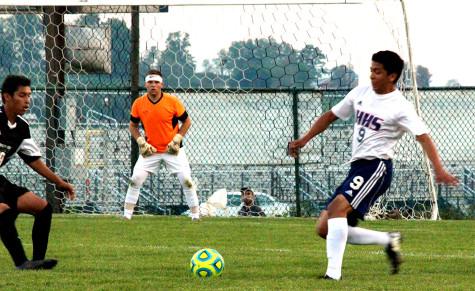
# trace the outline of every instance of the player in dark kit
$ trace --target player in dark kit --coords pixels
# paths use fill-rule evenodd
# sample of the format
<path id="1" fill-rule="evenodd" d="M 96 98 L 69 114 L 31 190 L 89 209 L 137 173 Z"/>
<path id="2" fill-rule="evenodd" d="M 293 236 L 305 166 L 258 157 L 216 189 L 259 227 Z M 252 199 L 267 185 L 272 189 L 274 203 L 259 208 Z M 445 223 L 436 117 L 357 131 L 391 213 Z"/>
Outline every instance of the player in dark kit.
<path id="1" fill-rule="evenodd" d="M 0 237 L 11 256 L 17 269 L 23 270 L 34 269 L 51 269 L 57 264 L 57 260 L 51 259 L 45 259 L 52 217 L 52 208 L 49 203 L 26 188 L 13 184 L 4 176 L 0 174 Z M 0 166 L 4 165 L 17 153 L 22 160 L 32 169 L 56 185 L 58 189 L 65 191 L 70 199 L 74 199 L 75 195 L 73 186 L 62 179 L 50 170 L 40 158 L 41 156 L 40 150 L 31 137 L 28 123 L 21 117 L 29 108 L 31 96 L 30 80 L 24 76 L 10 75 L 3 82 L 1 94 L 3 104 L 0 108 Z M 27 259 L 15 225 L 15 221 L 19 213 L 28 213 L 35 217 L 32 231 L 33 253 L 32 261 Z"/>

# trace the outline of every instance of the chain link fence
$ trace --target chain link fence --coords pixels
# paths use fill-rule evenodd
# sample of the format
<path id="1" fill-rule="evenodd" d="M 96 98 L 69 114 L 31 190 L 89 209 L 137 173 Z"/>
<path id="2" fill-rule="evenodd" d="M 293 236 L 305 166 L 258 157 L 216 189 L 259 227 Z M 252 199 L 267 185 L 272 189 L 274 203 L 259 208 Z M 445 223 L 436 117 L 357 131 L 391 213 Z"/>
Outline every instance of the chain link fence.
<path id="1" fill-rule="evenodd" d="M 351 149 L 352 121 L 336 121 L 327 131 L 313 139 L 303 150 L 298 161 L 286 156 L 287 143 L 305 132 L 317 117 L 339 101 L 360 81 L 356 69 L 360 60 L 369 60 L 374 40 L 400 53 L 403 59 L 409 59 L 399 1 L 369 1 L 365 4 L 334 5 L 326 3 L 303 5 L 204 5 L 152 6 L 0 6 L 0 27 L 3 37 L 0 46 L 0 78 L 10 74 L 24 74 L 32 79 L 33 95 L 30 110 L 24 117 L 30 122 L 32 136 L 40 146 L 47 165 L 76 186 L 78 200 L 70 202 L 49 183 L 25 166 L 20 159 L 15 159 L 0 170 L 8 179 L 25 186 L 48 199 L 57 212 L 117 213 L 121 211 L 137 149 L 128 132 L 131 105 L 134 98 L 144 93 L 143 80 L 149 68 L 158 67 L 162 70 L 168 90 L 178 95 L 184 102 L 193 124 L 184 142 L 202 202 L 221 187 L 234 192 L 247 185 L 262 193 L 262 203 L 270 213 L 282 216 L 318 215 L 335 188 L 346 175 Z M 475 88 L 431 88 L 420 90 L 422 115 L 429 127 L 445 164 L 462 182 L 459 187 L 437 186 L 438 204 L 442 218 L 474 218 L 475 183 L 474 130 Z M 427 218 L 435 203 L 429 192 L 430 184 L 420 148 L 411 136 L 406 135 L 396 148 L 394 181 L 388 194 L 377 203 L 383 214 L 398 209 L 395 217 Z M 182 214 L 186 209 L 185 199 L 177 179 L 163 170 L 148 180 L 142 189 L 138 212 L 156 214 Z M 383 28 L 369 35 L 366 28 L 340 26 L 342 17 L 364 18 L 371 28 Z M 410 73 L 405 70 L 402 83 L 411 88 Z M 195 52 L 215 51 L 199 59 Z M 367 43 L 363 53 L 356 49 Z M 207 46 L 194 49 L 195 44 Z M 205 19 L 218 21 L 208 24 Z M 410 91 L 405 95 L 412 101 Z M 226 38 L 226 43 L 217 42 Z"/>
<path id="2" fill-rule="evenodd" d="M 299 135 L 303 134 L 317 117 L 339 101 L 346 94 L 346 90 L 307 91 L 287 90 L 264 90 L 252 92 L 236 92 L 214 90 L 203 92 L 174 91 L 183 101 L 193 123 L 184 143 L 192 168 L 193 176 L 197 181 L 199 195 L 202 201 L 221 187 L 235 192 L 245 185 L 269 195 L 276 200 L 268 202 L 286 208 L 280 215 L 317 215 L 334 190 L 346 175 L 351 148 L 352 122 L 337 121 L 325 132 L 312 140 L 303 150 L 298 163 L 286 155 L 287 142 L 293 139 L 296 128 Z M 131 142 L 128 126 L 131 97 L 128 91 L 89 92 L 91 99 L 68 96 L 61 108 L 65 117 L 59 127 L 65 140 L 55 149 L 56 171 L 76 185 L 78 201 L 71 203 L 60 198 L 62 210 L 75 212 L 116 213 L 121 211 L 131 171 Z M 462 182 L 460 187 L 439 186 L 437 190 L 441 217 L 473 217 L 475 193 L 475 157 L 473 142 L 475 138 L 474 121 L 475 89 L 470 88 L 454 89 L 425 89 L 420 92 L 423 116 L 437 145 L 444 163 Z M 163 169 L 144 184 L 139 204 L 141 212 L 160 214 L 179 214 L 187 209 L 185 199 L 177 179 Z M 411 201 L 427 196 L 423 172 L 412 166 L 411 162 L 420 165 L 421 155 L 411 160 L 397 158 L 406 154 L 396 151 L 394 182 L 387 196 Z M 9 178 L 40 194 L 45 192 L 45 183 L 35 174 L 21 165 L 21 161 L 17 159 L 1 169 Z M 45 152 L 46 122 L 32 112 L 29 116 L 33 137 Z M 33 98 L 35 106 L 40 108 L 41 93 L 36 91 Z M 76 115 L 74 119 L 66 113 L 73 108 Z M 86 104 L 79 104 L 78 100 L 87 100 Z M 415 143 L 413 138 L 409 137 L 409 143 Z M 80 121 L 71 124 L 70 120 Z"/>

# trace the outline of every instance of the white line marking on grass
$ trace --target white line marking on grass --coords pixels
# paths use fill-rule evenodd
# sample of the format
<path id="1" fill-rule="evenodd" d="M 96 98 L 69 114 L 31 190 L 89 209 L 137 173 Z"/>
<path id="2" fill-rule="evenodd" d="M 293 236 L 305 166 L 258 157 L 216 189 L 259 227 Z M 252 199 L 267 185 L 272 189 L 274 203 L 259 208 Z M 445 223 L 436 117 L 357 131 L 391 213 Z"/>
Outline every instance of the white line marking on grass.
<path id="1" fill-rule="evenodd" d="M 289 249 L 285 249 L 263 248 L 247 248 L 247 250 L 251 251 L 268 252 L 274 252 L 272 253 L 279 252 L 291 252 L 293 251 Z M 195 246 L 188 246 L 188 249 L 199 249 L 203 247 Z"/>
<path id="2" fill-rule="evenodd" d="M 475 259 L 475 255 L 470 255 L 462 253 L 456 254 L 440 254 L 430 253 L 416 252 L 418 253 L 410 252 L 404 252 L 403 250 L 402 254 L 404 258 L 404 256 L 409 257 L 422 257 L 430 259 L 431 258 L 449 258 L 470 259 Z M 370 251 L 369 254 L 384 255 L 385 255 L 385 251 Z M 367 252 L 363 252 L 361 253 L 365 253 Z"/>
<path id="3" fill-rule="evenodd" d="M 405 257 L 420 257 L 429 259 L 434 258 L 444 258 L 451 259 L 449 258 L 464 259 L 475 259 L 475 254 L 457 253 L 459 254 L 446 254 L 418 252 L 404 252 L 403 250 L 402 255 Z M 190 249 L 196 251 L 205 247 L 195 245 L 179 247 L 178 246 L 160 245 L 145 245 L 141 248 L 150 249 L 154 249 L 158 250 L 163 249 L 172 249 L 176 250 L 179 249 L 188 250 Z M 249 251 L 254 251 L 274 253 L 288 253 L 297 252 L 302 253 L 302 250 L 291 249 L 271 248 L 248 248 Z M 383 250 L 375 251 L 354 251 L 353 249 L 352 253 L 366 254 L 375 255 L 386 255 Z M 131 248 L 131 245 L 114 245 L 114 248 Z M 304 251 L 307 253 L 315 254 L 320 253 L 317 251 Z M 134 246 L 134 248 L 140 248 L 140 246 Z"/>
<path id="4" fill-rule="evenodd" d="M 261 249 L 256 248 L 255 250 L 259 251 L 264 250 L 262 251 L 275 252 L 292 252 L 292 250 L 288 249 L 271 249 L 267 248 Z"/>

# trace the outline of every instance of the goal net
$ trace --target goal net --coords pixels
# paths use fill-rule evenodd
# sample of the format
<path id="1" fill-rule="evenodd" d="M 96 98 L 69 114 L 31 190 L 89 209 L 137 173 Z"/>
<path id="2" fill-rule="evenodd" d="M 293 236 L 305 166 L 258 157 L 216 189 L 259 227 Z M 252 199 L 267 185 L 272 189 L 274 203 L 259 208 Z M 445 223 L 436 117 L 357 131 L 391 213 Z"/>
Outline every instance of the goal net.
<path id="1" fill-rule="evenodd" d="M 409 100 L 415 101 L 404 15 L 399 0 L 388 1 L 251 1 L 165 1 L 158 6 L 144 0 L 134 3 L 123 1 L 55 1 L 57 6 L 44 6 L 40 3 L 8 3 L 0 7 L 0 26 L 3 37 L 0 47 L 0 76 L 23 74 L 32 79 L 34 92 L 30 111 L 24 116 L 30 123 L 32 136 L 41 147 L 45 161 L 53 170 L 75 185 L 78 199 L 69 201 L 51 185 L 23 166 L 18 158 L 1 169 L 8 178 L 48 198 L 55 206 L 55 211 L 86 213 L 120 213 L 136 153 L 128 131 L 131 102 L 144 92 L 144 77 L 149 68 L 159 68 L 163 74 L 167 90 L 181 97 L 194 123 L 184 141 L 202 202 L 217 189 L 239 190 L 243 185 L 267 193 L 287 209 L 282 215 L 315 215 L 321 210 L 326 200 L 346 175 L 351 151 L 352 122 L 338 121 L 304 148 L 298 163 L 286 156 L 287 141 L 303 134 L 317 117 L 341 100 L 350 89 L 360 84 L 368 84 L 371 55 L 380 50 L 397 51 L 408 64 L 399 86 Z M 423 156 L 413 137 L 407 135 L 396 148 L 394 181 L 389 191 L 370 212 L 372 217 L 430 218 L 436 216 L 430 178 Z M 186 210 L 185 200 L 177 179 L 162 168 L 157 174 L 148 179 L 141 190 L 138 212 L 158 214 L 179 214 Z"/>

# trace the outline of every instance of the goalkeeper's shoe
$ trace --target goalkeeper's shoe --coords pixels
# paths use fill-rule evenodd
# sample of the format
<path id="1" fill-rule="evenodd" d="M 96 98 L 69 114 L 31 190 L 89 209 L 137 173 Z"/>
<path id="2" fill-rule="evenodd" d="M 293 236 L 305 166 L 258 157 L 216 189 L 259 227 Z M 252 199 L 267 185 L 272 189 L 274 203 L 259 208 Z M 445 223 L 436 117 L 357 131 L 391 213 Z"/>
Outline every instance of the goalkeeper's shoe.
<path id="1" fill-rule="evenodd" d="M 328 280 L 339 281 L 343 278 L 341 277 L 338 279 L 333 278 L 325 274 L 324 276 L 320 276 L 319 278 L 324 280 Z"/>
<path id="2" fill-rule="evenodd" d="M 401 233 L 397 232 L 391 232 L 387 235 L 389 235 L 390 240 L 388 244 L 385 249 L 387 255 L 390 262 L 391 268 L 391 274 L 396 274 L 399 272 L 399 268 L 402 262 L 401 249 L 402 238 Z"/>
<path id="3" fill-rule="evenodd" d="M 192 213 L 191 215 L 191 219 L 193 222 L 197 222 L 201 221 L 199 213 Z"/>
<path id="4" fill-rule="evenodd" d="M 53 268 L 57 265 L 58 261 L 54 259 L 46 259 L 44 260 L 33 260 L 24 262 L 22 265 L 15 267 L 19 270 L 38 270 L 43 269 L 48 270 Z"/>
<path id="5" fill-rule="evenodd" d="M 124 209 L 124 214 L 123 212 L 122 218 L 125 220 L 131 220 L 133 215 L 133 210 Z"/>

